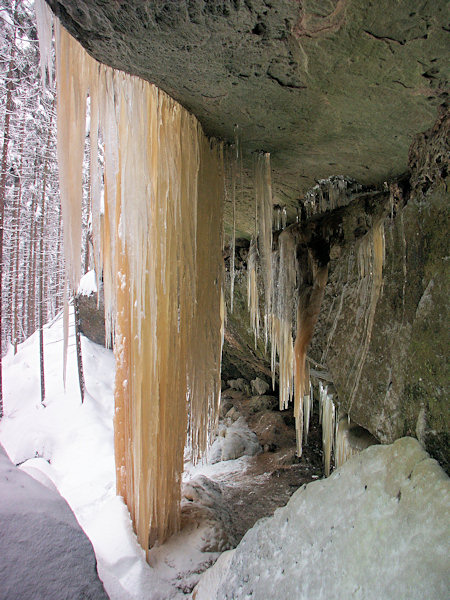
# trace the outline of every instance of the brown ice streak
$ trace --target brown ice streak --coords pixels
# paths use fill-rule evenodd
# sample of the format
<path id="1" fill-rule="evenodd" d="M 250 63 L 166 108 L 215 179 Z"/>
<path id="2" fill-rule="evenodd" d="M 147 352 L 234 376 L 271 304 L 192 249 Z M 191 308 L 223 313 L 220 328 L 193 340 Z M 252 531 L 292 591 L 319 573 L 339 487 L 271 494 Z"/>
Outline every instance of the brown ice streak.
<path id="1" fill-rule="evenodd" d="M 313 280 L 311 285 L 304 285 L 301 290 L 298 302 L 297 323 L 297 333 L 294 348 L 294 414 L 296 422 L 297 440 L 297 453 L 300 457 L 302 453 L 303 427 L 303 402 L 309 402 L 310 387 L 309 374 L 309 368 L 306 362 L 307 349 L 312 339 L 320 310 L 328 275 L 328 266 L 318 266 L 313 264 Z"/>

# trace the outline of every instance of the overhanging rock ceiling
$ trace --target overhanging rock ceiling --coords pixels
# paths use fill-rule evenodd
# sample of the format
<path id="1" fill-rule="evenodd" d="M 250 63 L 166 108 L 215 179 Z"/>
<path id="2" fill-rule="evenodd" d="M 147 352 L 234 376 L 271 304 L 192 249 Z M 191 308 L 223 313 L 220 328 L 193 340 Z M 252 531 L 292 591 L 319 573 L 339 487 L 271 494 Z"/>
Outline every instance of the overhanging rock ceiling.
<path id="1" fill-rule="evenodd" d="M 182 0 L 142 2 L 138 0 L 46 0 L 67 28 L 96 59 L 155 83 L 184 105 L 199 118 L 207 134 L 233 142 L 237 130 L 244 148 L 244 172 L 247 177 L 252 171 L 252 152 L 263 151 L 271 152 L 275 201 L 292 211 L 303 194 L 319 179 L 338 174 L 349 176 L 364 184 L 379 184 L 406 171 L 408 149 L 414 134 L 429 127 L 435 121 L 438 107 L 447 101 L 449 62 L 448 53 L 449 5 L 446 0 L 371 1 L 365 0 L 224 0 L 220 1 Z M 238 199 L 237 224 L 238 234 L 248 235 L 252 228 L 253 212 L 248 178 L 243 194 Z"/>

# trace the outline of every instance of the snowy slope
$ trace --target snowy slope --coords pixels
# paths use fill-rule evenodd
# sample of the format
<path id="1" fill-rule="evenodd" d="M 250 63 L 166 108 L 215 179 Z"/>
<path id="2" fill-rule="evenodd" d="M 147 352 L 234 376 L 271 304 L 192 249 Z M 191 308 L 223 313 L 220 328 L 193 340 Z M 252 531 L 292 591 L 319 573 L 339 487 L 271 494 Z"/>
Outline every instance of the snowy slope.
<path id="1" fill-rule="evenodd" d="M 372 446 L 346 463 L 329 478 L 306 485 L 293 495 L 286 507 L 277 510 L 272 518 L 260 520 L 245 536 L 237 548 L 204 574 L 193 596 L 196 600 L 327 600 L 331 599 L 388 600 L 443 600 L 450 597 L 450 480 L 436 461 L 430 458 L 417 441 L 411 438 L 402 438 L 390 446 Z"/>
<path id="2" fill-rule="evenodd" d="M 151 552 L 152 568 L 146 563 L 144 553 L 136 541 L 128 511 L 121 498 L 116 497 L 113 432 L 114 398 L 114 358 L 112 352 L 82 337 L 82 349 L 87 392 L 84 404 L 80 402 L 72 315 L 71 313 L 66 391 L 63 386 L 63 329 L 61 316 L 44 329 L 46 390 L 45 408 L 40 403 L 39 342 L 37 333 L 20 345 L 16 356 L 10 351 L 4 360 L 4 393 L 5 415 L 0 424 L 0 440 L 13 462 L 43 483 L 52 486 L 52 482 L 67 501 L 93 544 L 98 563 L 98 571 L 112 600 L 169 600 L 186 597 L 187 592 L 197 583 L 201 573 L 215 561 L 222 550 L 230 547 L 226 508 L 222 507 L 220 487 L 210 481 L 236 472 L 241 473 L 248 467 L 249 456 L 194 467 L 189 463 L 183 478 L 186 497 L 182 503 L 185 526 L 182 532 Z M 221 435 L 210 450 L 214 460 L 255 453 L 258 449 L 254 436 L 245 423 L 230 425 L 230 432 L 222 425 Z M 195 487 L 195 498 L 190 497 Z"/>
<path id="3" fill-rule="evenodd" d="M 97 557 L 99 574 L 112 600 L 126 600 L 130 599 L 165 600 L 174 597 L 174 589 L 146 564 L 144 553 L 137 543 L 127 509 L 121 498 L 116 497 L 113 437 L 113 412 L 114 358 L 112 352 L 81 337 L 87 393 L 85 401 L 81 406 L 77 375 L 73 319 L 71 314 L 66 392 L 62 380 L 62 317 L 58 318 L 44 330 L 46 389 L 46 408 L 40 405 L 39 352 L 38 335 L 34 334 L 20 346 L 16 356 L 10 351 L 4 360 L 4 395 L 5 415 L 0 424 L 0 440 L 14 464 L 25 462 L 23 469 L 36 475 L 36 470 L 50 478 L 69 503 L 79 522 L 92 542 Z"/>

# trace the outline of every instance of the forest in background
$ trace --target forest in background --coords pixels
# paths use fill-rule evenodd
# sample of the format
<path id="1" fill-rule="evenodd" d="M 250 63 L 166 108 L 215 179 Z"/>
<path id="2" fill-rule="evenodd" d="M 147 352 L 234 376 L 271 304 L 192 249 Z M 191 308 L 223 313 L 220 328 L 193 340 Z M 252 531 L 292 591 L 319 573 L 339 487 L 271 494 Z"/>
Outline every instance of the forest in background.
<path id="1" fill-rule="evenodd" d="M 54 79 L 46 71 L 40 72 L 39 49 L 33 0 L 0 0 L 0 216 L 0 305 L 1 359 L 12 345 L 17 351 L 17 345 L 54 318 L 63 307 L 66 282 L 56 146 L 56 92 Z M 89 266 L 89 187 L 85 181 L 83 199 L 83 251 L 82 264 L 86 273 Z M 41 343 L 41 387 L 44 388 L 44 357 Z M 2 415 L 2 384 L 0 363 L 0 419 Z M 86 146 L 88 151 L 89 141 L 87 131 Z"/>

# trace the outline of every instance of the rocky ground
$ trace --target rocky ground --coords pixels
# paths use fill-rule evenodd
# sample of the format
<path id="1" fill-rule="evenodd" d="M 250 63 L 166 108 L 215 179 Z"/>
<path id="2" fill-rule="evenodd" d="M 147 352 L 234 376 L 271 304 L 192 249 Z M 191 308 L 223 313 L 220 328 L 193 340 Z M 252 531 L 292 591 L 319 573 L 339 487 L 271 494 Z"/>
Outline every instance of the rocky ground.
<path id="1" fill-rule="evenodd" d="M 243 417 L 247 423 L 249 428 L 256 436 L 260 446 L 260 452 L 251 458 L 245 471 L 241 473 L 227 474 L 221 477 L 222 492 L 230 511 L 234 533 L 238 541 L 260 518 L 272 515 L 276 508 L 286 504 L 292 494 L 302 485 L 323 476 L 322 457 L 321 432 L 318 422 L 318 411 L 313 415 L 308 443 L 300 460 L 296 455 L 294 420 L 291 408 L 285 411 L 279 411 L 277 397 L 267 395 L 250 395 L 245 391 L 229 388 L 222 391 L 222 414 L 225 422 L 234 422 Z"/>
<path id="2" fill-rule="evenodd" d="M 189 596 L 203 572 L 215 562 L 222 552 L 236 547 L 249 529 L 261 518 L 272 516 L 276 509 L 285 506 L 294 492 L 304 484 L 323 476 L 321 431 L 318 421 L 318 409 L 313 414 L 308 442 L 300 460 L 296 455 L 294 420 L 292 408 L 279 412 L 277 396 L 269 394 L 269 385 L 259 378 L 252 381 L 240 378 L 223 384 L 218 434 L 212 445 L 206 463 L 194 466 L 187 461 L 182 488 L 181 514 L 182 524 L 180 533 L 172 537 L 165 544 L 150 551 L 149 562 L 182 596 Z"/>

